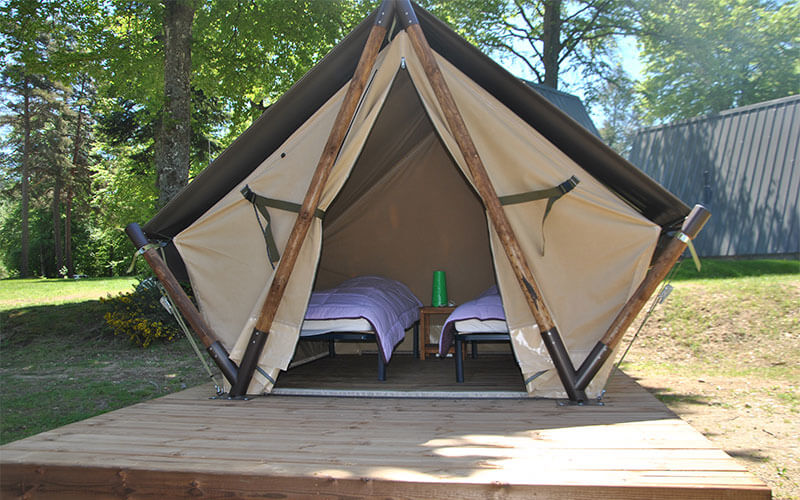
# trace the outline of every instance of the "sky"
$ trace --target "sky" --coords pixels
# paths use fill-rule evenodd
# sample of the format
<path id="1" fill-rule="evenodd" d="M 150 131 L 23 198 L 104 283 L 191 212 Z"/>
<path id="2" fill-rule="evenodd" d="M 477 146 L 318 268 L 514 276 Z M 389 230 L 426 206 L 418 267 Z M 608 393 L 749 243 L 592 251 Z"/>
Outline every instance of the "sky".
<path id="1" fill-rule="evenodd" d="M 644 67 L 639 58 L 639 51 L 634 37 L 620 37 L 618 41 L 619 51 L 622 67 L 633 80 L 642 79 Z M 501 59 L 496 55 L 491 55 L 495 60 L 515 76 L 528 80 L 536 79 L 523 63 L 517 60 L 505 58 Z M 583 100 L 584 96 L 578 81 L 579 75 L 562 72 L 561 76 L 564 87 L 558 90 L 574 94 Z M 596 127 L 600 128 L 605 118 L 598 106 L 593 108 L 586 107 Z"/>

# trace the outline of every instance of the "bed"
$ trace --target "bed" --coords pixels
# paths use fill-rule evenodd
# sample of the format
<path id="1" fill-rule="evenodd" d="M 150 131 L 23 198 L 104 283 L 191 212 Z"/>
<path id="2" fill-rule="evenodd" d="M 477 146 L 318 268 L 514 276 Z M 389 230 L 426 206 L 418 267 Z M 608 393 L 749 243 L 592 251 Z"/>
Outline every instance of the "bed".
<path id="1" fill-rule="evenodd" d="M 439 344 L 439 355 L 444 357 L 455 342 L 456 381 L 461 384 L 464 380 L 463 369 L 463 342 L 470 342 L 472 346 L 472 358 L 477 357 L 477 345 L 481 342 L 510 342 L 510 337 L 501 298 L 496 286 L 492 286 L 476 298 L 457 307 L 448 317 L 442 329 Z"/>
<path id="2" fill-rule="evenodd" d="M 329 356 L 335 356 L 335 341 L 375 341 L 378 349 L 378 378 L 382 381 L 386 379 L 386 367 L 396 346 L 404 339 L 406 330 L 414 326 L 414 350 L 418 347 L 418 336 L 419 308 L 423 305 L 405 285 L 398 281 L 378 276 L 362 276 L 347 280 L 333 288 L 312 293 L 300 334 L 301 340 L 319 340 L 328 341 Z"/>

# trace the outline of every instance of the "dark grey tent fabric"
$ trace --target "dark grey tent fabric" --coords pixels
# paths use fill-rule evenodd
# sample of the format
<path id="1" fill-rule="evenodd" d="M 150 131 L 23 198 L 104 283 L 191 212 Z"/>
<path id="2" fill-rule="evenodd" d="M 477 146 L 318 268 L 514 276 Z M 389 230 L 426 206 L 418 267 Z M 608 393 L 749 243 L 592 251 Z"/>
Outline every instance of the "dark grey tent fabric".
<path id="1" fill-rule="evenodd" d="M 538 131 L 595 177 L 650 220 L 664 227 L 676 224 L 688 214 L 689 208 L 680 200 L 621 157 L 596 137 L 543 97 L 460 37 L 445 24 L 415 4 L 421 27 L 432 48 Z M 353 73 L 375 15 L 374 11 L 320 62 L 269 108 L 226 150 L 142 228 L 152 238 L 170 239 L 191 224 L 239 183 L 281 144 L 325 102 L 350 79 Z M 171 260 L 170 265 L 179 274 L 176 263 Z"/>

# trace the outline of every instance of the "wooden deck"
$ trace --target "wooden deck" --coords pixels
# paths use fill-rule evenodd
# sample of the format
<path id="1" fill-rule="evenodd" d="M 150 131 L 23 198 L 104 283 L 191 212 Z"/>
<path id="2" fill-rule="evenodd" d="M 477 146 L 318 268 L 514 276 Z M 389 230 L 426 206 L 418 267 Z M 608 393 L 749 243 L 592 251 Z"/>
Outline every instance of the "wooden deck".
<path id="1" fill-rule="evenodd" d="M 2 498 L 311 498 L 370 497 L 419 499 L 510 498 L 630 499 L 635 498 L 702 499 L 770 499 L 770 490 L 624 374 L 617 373 L 610 383 L 604 406 L 560 406 L 552 400 L 516 399 L 300 397 L 275 395 L 246 401 L 211 400 L 208 385 L 108 413 L 0 447 L 0 482 Z M 284 375 L 278 387 L 302 389 L 310 379 L 322 388 L 327 368 L 329 386 L 371 390 L 377 383 L 359 372 L 376 370 L 367 355 L 358 360 L 339 357 L 303 367 Z M 392 363 L 382 390 L 393 387 L 412 390 L 409 380 L 430 377 L 439 369 L 439 381 L 455 379 L 451 360 L 403 361 Z M 478 374 L 477 360 L 487 369 L 495 362 L 498 381 L 508 359 L 467 360 L 467 377 Z M 499 389 L 516 391 L 510 376 L 510 385 Z M 455 386 L 454 381 L 429 386 Z M 349 364 L 347 368 L 335 367 L 333 362 Z M 472 377 L 473 389 L 482 383 Z"/>

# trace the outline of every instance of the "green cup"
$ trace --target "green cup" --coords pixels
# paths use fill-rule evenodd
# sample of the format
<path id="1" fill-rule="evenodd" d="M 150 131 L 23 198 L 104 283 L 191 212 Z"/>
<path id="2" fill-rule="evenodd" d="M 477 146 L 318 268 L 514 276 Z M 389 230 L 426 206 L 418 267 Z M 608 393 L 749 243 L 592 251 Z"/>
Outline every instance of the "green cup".
<path id="1" fill-rule="evenodd" d="M 432 297 L 431 305 L 435 307 L 442 307 L 448 304 L 446 281 L 445 271 L 434 271 L 433 274 Z"/>

